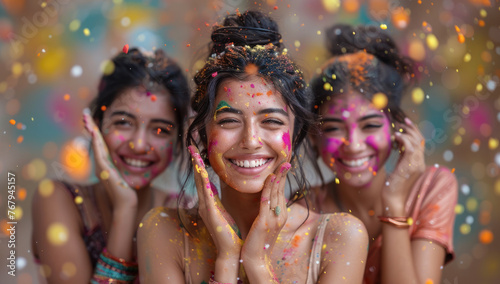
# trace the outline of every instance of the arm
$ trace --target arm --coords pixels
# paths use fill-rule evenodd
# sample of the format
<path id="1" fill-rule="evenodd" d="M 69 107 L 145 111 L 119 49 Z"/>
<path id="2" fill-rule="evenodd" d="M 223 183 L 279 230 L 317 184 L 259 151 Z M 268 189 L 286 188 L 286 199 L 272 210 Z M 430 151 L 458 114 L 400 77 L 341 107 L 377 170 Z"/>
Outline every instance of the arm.
<path id="1" fill-rule="evenodd" d="M 138 258 L 140 283 L 185 283 L 183 259 L 189 256 L 184 256 L 182 252 L 184 245 L 184 237 L 176 219 L 178 213 L 168 209 L 160 207 L 153 209 L 146 214 L 138 230 Z"/>
<path id="2" fill-rule="evenodd" d="M 425 196 L 421 196 L 424 200 L 418 218 L 419 223 L 410 240 L 407 229 L 396 228 L 387 224 L 383 224 L 382 263 L 382 278 L 385 283 L 397 283 L 402 279 L 414 279 L 414 283 L 425 283 L 428 279 L 438 284 L 441 280 L 442 268 L 445 259 L 446 249 L 451 250 L 453 227 L 455 215 L 454 210 L 457 199 L 457 182 L 453 174 L 446 169 L 440 169 Z"/>
<path id="3" fill-rule="evenodd" d="M 46 278 L 48 283 L 52 284 L 73 283 L 89 283 L 91 276 L 92 278 L 93 268 L 85 244 L 81 236 L 81 228 L 83 225 L 77 208 L 74 203 L 72 196 L 67 191 L 65 185 L 59 182 L 53 182 L 54 188 L 53 192 L 47 196 L 40 194 L 40 190 L 36 191 L 32 204 L 33 228 L 32 238 L 35 244 L 34 248 L 38 255 Z"/>
<path id="4" fill-rule="evenodd" d="M 323 246 L 321 258 L 320 275 L 319 279 L 317 283 L 362 283 L 368 249 L 368 235 L 365 227 L 361 221 L 350 214 L 344 213 L 336 213 L 331 215 L 324 233 Z"/>
<path id="5" fill-rule="evenodd" d="M 447 233 L 450 241 L 453 228 L 454 214 L 454 207 L 456 203 L 456 181 L 453 175 L 448 171 L 441 170 L 425 195 L 419 197 L 426 199 L 430 206 L 422 205 L 418 218 L 417 232 L 413 236 L 415 240 L 410 239 L 408 227 L 398 227 L 384 222 L 382 226 L 381 279 L 383 283 L 405 283 L 409 279 L 414 283 L 424 283 L 429 280 L 439 284 L 441 276 L 441 270 L 445 257 L 445 247 L 448 243 L 437 238 L 438 243 L 432 240 L 442 232 Z M 426 142 L 419 130 L 407 117 L 403 126 L 404 133 L 397 132 L 396 139 L 400 145 L 402 154 L 393 174 L 389 178 L 389 185 L 383 189 L 382 197 L 383 207 L 387 209 L 384 214 L 389 217 L 408 217 L 404 207 L 410 191 L 414 186 L 423 186 L 415 183 L 421 178 L 425 178 L 424 146 Z M 432 218 L 435 224 L 422 224 Z M 445 197 L 433 196 L 436 191 Z M 432 214 L 426 217 L 421 217 L 427 214 Z M 435 206 L 438 201 L 440 206 Z"/>

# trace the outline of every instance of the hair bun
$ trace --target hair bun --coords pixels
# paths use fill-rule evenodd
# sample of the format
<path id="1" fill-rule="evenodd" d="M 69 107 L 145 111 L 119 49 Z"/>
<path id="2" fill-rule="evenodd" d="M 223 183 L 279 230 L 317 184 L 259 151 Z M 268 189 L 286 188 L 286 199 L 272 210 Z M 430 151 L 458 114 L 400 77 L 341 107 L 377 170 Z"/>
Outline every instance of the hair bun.
<path id="1" fill-rule="evenodd" d="M 412 72 L 412 61 L 400 53 L 394 40 L 387 34 L 383 32 L 378 28 L 374 26 L 363 26 L 355 27 L 344 24 L 337 24 L 327 29 L 326 34 L 327 41 L 326 46 L 329 52 L 334 56 L 343 55 L 349 53 L 355 53 L 360 51 L 364 51 L 375 56 L 381 61 L 397 69 L 400 74 L 408 74 Z"/>
<path id="2" fill-rule="evenodd" d="M 242 14 L 238 13 L 227 16 L 224 21 L 222 26 L 217 27 L 212 33 L 212 39 L 213 45 L 211 53 L 220 53 L 224 51 L 227 44 L 233 44 L 236 46 L 245 46 L 247 45 L 253 47 L 257 45 L 265 45 L 271 43 L 278 47 L 279 51 L 284 48 L 281 42 L 281 35 L 279 32 L 277 23 L 269 17 L 258 11 L 247 11 Z"/>

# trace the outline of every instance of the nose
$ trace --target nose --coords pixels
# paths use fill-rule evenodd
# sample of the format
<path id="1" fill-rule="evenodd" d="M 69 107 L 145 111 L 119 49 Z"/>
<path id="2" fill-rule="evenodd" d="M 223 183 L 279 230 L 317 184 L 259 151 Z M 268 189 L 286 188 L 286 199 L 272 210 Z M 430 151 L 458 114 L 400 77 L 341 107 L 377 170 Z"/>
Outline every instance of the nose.
<path id="1" fill-rule="evenodd" d="M 134 152 L 138 154 L 142 154 L 146 153 L 149 149 L 149 144 L 147 132 L 147 129 L 141 125 L 141 126 L 136 129 L 133 136 L 129 142 L 129 146 Z"/>
<path id="2" fill-rule="evenodd" d="M 363 138 L 362 134 L 357 127 L 354 127 L 349 130 L 348 136 L 344 139 L 344 143 L 343 147 L 345 152 L 354 153 L 360 152 L 366 149 L 366 144 Z"/>
<path id="3" fill-rule="evenodd" d="M 246 149 L 253 150 L 258 149 L 262 147 L 262 143 L 258 134 L 257 127 L 254 123 L 249 123 L 245 125 L 240 143 L 241 148 Z"/>

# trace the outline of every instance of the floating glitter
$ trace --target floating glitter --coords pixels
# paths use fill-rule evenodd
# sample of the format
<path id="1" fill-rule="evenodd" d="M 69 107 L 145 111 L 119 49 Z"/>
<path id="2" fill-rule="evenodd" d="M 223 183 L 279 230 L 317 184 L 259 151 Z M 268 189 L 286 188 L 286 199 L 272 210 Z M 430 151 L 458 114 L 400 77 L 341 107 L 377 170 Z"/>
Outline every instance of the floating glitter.
<path id="1" fill-rule="evenodd" d="M 69 235 L 67 227 L 61 223 L 55 223 L 51 224 L 48 228 L 46 233 L 48 241 L 52 244 L 56 246 L 59 246 L 65 244 L 68 240 Z"/>

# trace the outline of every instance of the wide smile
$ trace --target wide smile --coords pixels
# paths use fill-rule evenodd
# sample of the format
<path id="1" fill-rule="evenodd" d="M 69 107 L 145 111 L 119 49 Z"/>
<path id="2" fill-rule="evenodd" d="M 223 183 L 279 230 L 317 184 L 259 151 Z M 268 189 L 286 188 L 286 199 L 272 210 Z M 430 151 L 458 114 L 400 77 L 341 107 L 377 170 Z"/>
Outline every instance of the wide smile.
<path id="1" fill-rule="evenodd" d="M 153 161 L 142 159 L 120 156 L 122 162 L 125 166 L 128 169 L 133 172 L 143 172 L 153 165 L 154 163 Z"/>
<path id="2" fill-rule="evenodd" d="M 346 168 L 351 172 L 357 172 L 362 171 L 368 168 L 371 160 L 375 157 L 375 155 L 371 155 L 362 158 L 358 158 L 354 159 L 350 158 L 339 158 L 338 160 L 340 164 Z"/>
<path id="3" fill-rule="evenodd" d="M 235 167 L 231 167 L 241 174 L 246 175 L 250 175 L 254 176 L 257 175 L 269 166 L 274 159 L 269 157 L 261 157 L 257 158 L 225 158 Z"/>

